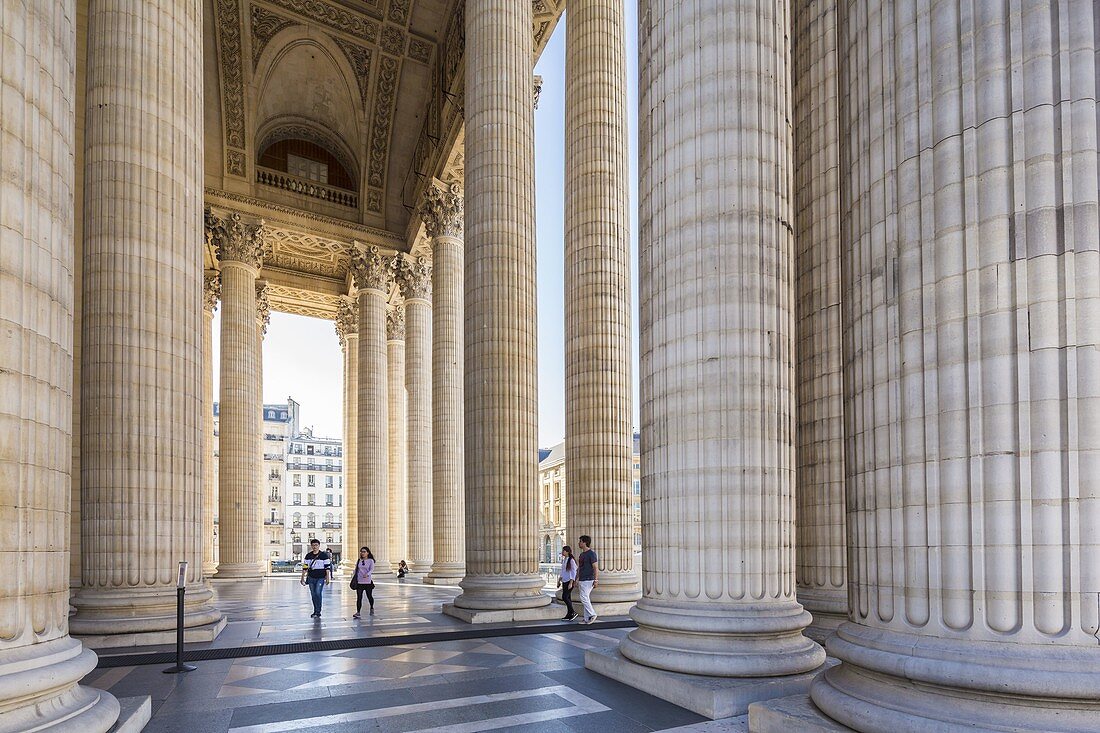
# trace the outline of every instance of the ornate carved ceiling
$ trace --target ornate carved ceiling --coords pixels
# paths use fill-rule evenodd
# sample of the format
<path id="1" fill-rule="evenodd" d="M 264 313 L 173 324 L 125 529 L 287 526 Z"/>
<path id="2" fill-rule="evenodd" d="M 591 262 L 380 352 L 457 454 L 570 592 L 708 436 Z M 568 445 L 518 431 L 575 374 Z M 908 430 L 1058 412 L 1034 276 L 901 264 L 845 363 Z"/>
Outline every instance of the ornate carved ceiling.
<path id="1" fill-rule="evenodd" d="M 216 61 L 207 67 L 207 204 L 265 221 L 272 241 L 263 267 L 271 272 L 273 309 L 330 318 L 336 313 L 336 291 L 347 292 L 349 254 L 354 242 L 373 244 L 390 251 L 421 251 L 420 228 L 413 215 L 425 185 L 435 178 L 460 183 L 463 176 L 462 120 L 464 23 L 462 0 L 207 0 L 208 47 Z M 358 199 L 304 200 L 291 189 L 275 190 L 257 181 L 258 148 L 288 136 L 313 141 L 332 151 L 352 172 L 358 186 Z M 535 53 L 541 53 L 564 8 L 565 0 L 533 0 Z"/>

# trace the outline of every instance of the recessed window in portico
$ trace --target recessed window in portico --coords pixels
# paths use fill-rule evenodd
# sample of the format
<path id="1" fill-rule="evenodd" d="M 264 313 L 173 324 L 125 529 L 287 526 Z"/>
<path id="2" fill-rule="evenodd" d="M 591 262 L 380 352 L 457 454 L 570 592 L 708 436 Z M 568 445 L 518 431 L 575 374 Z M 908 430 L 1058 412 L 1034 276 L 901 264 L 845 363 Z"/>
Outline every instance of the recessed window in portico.
<path id="1" fill-rule="evenodd" d="M 299 139 L 286 139 L 271 143 L 260 155 L 257 162 L 261 167 L 285 173 L 295 177 L 351 191 L 356 191 L 356 185 L 352 175 L 334 155 L 323 147 L 313 142 Z"/>

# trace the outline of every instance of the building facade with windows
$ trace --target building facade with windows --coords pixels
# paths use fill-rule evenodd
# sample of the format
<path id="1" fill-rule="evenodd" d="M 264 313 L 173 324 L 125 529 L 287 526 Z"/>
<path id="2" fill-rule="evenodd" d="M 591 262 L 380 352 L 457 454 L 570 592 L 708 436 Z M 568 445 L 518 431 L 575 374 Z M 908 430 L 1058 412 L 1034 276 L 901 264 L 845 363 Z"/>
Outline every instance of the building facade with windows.
<path id="1" fill-rule="evenodd" d="M 287 559 L 298 560 L 308 551 L 310 541 L 315 538 L 332 553 L 337 563 L 343 555 L 344 496 L 343 473 L 343 449 L 341 438 L 314 437 L 309 427 L 302 429 L 287 442 L 284 488 L 285 503 L 283 511 L 287 521 L 285 532 L 285 551 Z"/>

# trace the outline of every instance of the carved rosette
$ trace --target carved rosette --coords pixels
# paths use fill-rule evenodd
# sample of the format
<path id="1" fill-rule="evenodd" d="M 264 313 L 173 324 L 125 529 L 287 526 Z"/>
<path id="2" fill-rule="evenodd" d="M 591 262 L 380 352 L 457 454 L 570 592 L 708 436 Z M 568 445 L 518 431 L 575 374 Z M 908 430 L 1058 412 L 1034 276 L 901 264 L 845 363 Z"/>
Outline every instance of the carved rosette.
<path id="1" fill-rule="evenodd" d="M 257 324 L 260 330 L 261 336 L 266 335 L 267 328 L 270 322 L 270 301 L 268 291 L 268 283 L 265 281 L 257 281 L 255 286 L 256 292 L 256 304 Z"/>
<path id="2" fill-rule="evenodd" d="M 215 271 L 204 273 L 203 307 L 208 313 L 212 313 L 217 307 L 221 293 L 221 282 L 220 273 Z"/>
<path id="3" fill-rule="evenodd" d="M 424 223 L 428 236 L 432 238 L 443 236 L 461 239 L 463 235 L 463 196 L 461 187 L 457 184 L 443 184 L 438 182 L 426 188 L 420 210 L 420 215 Z"/>
<path id="4" fill-rule="evenodd" d="M 404 309 L 400 303 L 392 304 L 387 308 L 386 325 L 386 336 L 387 340 L 404 340 L 406 332 L 405 319 L 405 313 Z"/>
<path id="5" fill-rule="evenodd" d="M 402 258 L 400 262 L 394 264 L 397 271 L 397 280 L 403 296 L 406 300 L 414 299 L 431 300 L 432 284 L 431 278 L 432 264 L 430 259 L 423 256 Z"/>
<path id="6" fill-rule="evenodd" d="M 264 254 L 264 243 L 265 233 L 263 221 L 255 223 L 245 223 L 239 213 L 234 212 L 226 218 L 219 218 L 208 210 L 205 216 L 207 241 L 216 247 L 218 261 L 223 262 L 238 262 L 258 270 L 262 265 Z"/>
<path id="7" fill-rule="evenodd" d="M 356 299 L 349 297 L 342 297 L 337 307 L 337 313 L 335 321 L 335 329 L 342 347 L 345 344 L 347 337 L 357 335 L 358 331 L 358 303 Z"/>
<path id="8" fill-rule="evenodd" d="M 386 255 L 375 245 L 357 247 L 352 254 L 351 269 L 356 286 L 361 290 L 372 289 L 387 292 L 392 284 L 394 275 L 391 258 Z"/>

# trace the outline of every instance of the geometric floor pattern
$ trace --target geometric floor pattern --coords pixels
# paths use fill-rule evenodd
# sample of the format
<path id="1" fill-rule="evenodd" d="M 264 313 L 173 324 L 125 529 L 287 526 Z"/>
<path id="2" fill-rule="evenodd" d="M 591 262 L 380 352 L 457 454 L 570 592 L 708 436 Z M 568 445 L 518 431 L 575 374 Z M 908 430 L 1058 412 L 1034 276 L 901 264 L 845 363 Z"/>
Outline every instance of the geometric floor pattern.
<path id="1" fill-rule="evenodd" d="M 729 733 L 745 730 L 744 720 L 706 721 L 693 713 L 584 669 L 584 650 L 614 646 L 627 632 L 626 628 L 409 643 L 332 650 L 196 661 L 197 670 L 184 674 L 162 674 L 163 665 L 97 667 L 83 682 L 122 697 L 150 695 L 154 714 L 146 729 L 147 733 L 277 733 L 284 730 L 311 733 L 475 733 L 482 730 L 510 733 L 630 733 L 646 731 Z M 418 585 L 379 587 L 376 615 L 353 620 L 354 598 L 336 588 L 327 596 L 322 619 L 309 619 L 308 600 L 296 585 L 278 581 L 245 592 L 218 587 L 216 600 L 229 616 L 228 637 L 200 647 L 301 642 L 472 628 L 440 614 L 438 605 L 458 591 Z"/>

